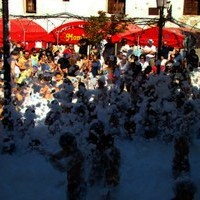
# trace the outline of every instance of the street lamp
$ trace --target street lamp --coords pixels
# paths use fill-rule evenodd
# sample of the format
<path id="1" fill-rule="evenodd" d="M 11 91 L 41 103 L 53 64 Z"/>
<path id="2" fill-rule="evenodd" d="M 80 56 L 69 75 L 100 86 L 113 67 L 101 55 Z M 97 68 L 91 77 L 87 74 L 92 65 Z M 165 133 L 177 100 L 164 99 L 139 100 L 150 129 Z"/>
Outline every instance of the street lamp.
<path id="1" fill-rule="evenodd" d="M 164 15 L 164 9 L 169 7 L 169 5 L 170 1 L 166 0 L 156 0 L 157 6 L 157 7 L 159 10 L 159 18 L 158 25 L 159 29 L 158 38 L 158 59 L 161 59 L 161 55 L 162 41 L 163 32 L 163 28 L 165 24 L 166 19 Z"/>
<path id="2" fill-rule="evenodd" d="M 4 60 L 4 97 L 8 105 L 10 103 L 11 99 L 11 79 L 10 70 L 11 72 L 10 66 L 8 62 L 8 58 L 10 55 L 10 49 L 9 32 L 9 17 L 8 0 L 2 0 L 2 9 L 3 27 L 3 42 Z"/>

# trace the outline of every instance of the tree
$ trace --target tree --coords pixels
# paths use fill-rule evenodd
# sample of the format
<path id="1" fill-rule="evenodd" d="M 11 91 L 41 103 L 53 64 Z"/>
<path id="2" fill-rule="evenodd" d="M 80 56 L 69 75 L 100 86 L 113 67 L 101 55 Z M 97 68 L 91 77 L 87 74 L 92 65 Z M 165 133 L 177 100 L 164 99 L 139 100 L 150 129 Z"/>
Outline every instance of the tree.
<path id="1" fill-rule="evenodd" d="M 87 21 L 84 26 L 84 29 L 88 39 L 92 45 L 99 44 L 100 42 L 101 41 L 107 37 L 107 35 L 111 35 L 111 36 L 117 33 L 120 33 L 126 30 L 128 23 L 129 22 L 125 20 L 126 15 L 122 14 L 114 14 L 110 16 L 107 16 L 106 12 L 102 11 L 98 11 L 98 16 L 91 16 Z"/>

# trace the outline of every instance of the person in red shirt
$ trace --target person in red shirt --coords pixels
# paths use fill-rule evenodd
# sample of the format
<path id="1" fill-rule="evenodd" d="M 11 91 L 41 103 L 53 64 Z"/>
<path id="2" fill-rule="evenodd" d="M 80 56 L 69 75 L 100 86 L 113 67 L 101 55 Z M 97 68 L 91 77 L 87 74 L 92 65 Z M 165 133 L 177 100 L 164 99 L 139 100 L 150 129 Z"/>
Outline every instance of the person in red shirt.
<path id="1" fill-rule="evenodd" d="M 152 71 L 151 69 L 151 74 L 157 74 L 158 70 L 158 68 L 155 62 L 155 59 L 151 59 L 149 62 L 149 66 L 150 64 Z"/>
<path id="2" fill-rule="evenodd" d="M 68 44 L 63 52 L 63 55 L 67 55 L 65 54 L 70 55 L 71 55 L 75 53 L 74 45 L 73 44 L 69 44 L 69 46 Z"/>

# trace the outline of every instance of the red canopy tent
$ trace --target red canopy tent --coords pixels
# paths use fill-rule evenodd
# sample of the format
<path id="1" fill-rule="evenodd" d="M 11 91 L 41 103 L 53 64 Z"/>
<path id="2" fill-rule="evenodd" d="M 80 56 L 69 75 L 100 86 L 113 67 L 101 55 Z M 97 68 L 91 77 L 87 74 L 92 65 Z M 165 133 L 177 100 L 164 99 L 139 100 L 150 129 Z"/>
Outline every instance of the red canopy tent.
<path id="1" fill-rule="evenodd" d="M 50 37 L 45 29 L 38 24 L 31 20 L 26 18 L 14 18 L 9 20 L 10 22 L 10 40 L 12 41 L 24 43 L 24 44 L 28 42 L 29 43 L 38 41 L 51 42 L 53 38 Z M 0 35 L 0 43 L 3 43 L 3 22 L 1 18 L 0 20 L 0 26 L 1 30 Z"/>
<path id="2" fill-rule="evenodd" d="M 159 31 L 159 27 L 155 26 L 156 27 L 153 27 L 146 29 L 140 31 L 126 36 L 126 39 L 135 42 L 133 41 L 138 41 L 140 45 L 146 45 L 148 39 L 153 39 L 154 41 L 154 45 L 158 46 L 158 39 Z M 169 46 L 178 47 L 182 47 L 183 45 L 183 41 L 185 37 L 185 35 L 179 29 L 163 28 L 162 33 L 162 40 L 167 42 Z"/>
<path id="3" fill-rule="evenodd" d="M 128 39 L 126 37 L 126 36 L 137 33 L 138 32 L 142 30 L 142 28 L 135 24 L 129 24 L 127 27 L 127 28 L 124 32 L 116 34 L 113 36 L 112 37 L 112 42 L 116 43 L 119 42 L 124 38 Z"/>
<path id="4" fill-rule="evenodd" d="M 52 30 L 49 34 L 50 36 L 54 38 L 57 44 L 57 45 L 64 44 L 68 43 L 77 44 L 78 42 L 81 38 L 84 33 L 84 26 L 85 22 L 83 21 L 73 21 L 75 22 L 70 22 L 63 24 Z"/>
<path id="5" fill-rule="evenodd" d="M 175 32 L 179 32 L 184 35 L 185 35 L 185 39 L 187 40 L 187 38 L 191 38 L 190 39 L 189 43 L 191 43 L 197 48 L 199 48 L 200 46 L 200 30 L 196 29 L 193 29 L 184 27 L 180 27 L 178 28 L 170 28 L 170 30 Z M 186 41 L 185 41 L 182 43 L 186 46 L 187 46 Z"/>

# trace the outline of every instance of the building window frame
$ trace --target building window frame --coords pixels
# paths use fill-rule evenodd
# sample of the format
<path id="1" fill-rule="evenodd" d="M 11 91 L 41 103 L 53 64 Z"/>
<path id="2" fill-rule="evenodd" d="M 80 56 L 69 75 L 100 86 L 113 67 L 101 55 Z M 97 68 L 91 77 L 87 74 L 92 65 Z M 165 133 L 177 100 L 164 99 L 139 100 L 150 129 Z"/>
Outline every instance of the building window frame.
<path id="1" fill-rule="evenodd" d="M 36 13 L 37 5 L 37 0 L 26 0 L 25 3 L 26 9 L 26 13 Z"/>
<path id="2" fill-rule="evenodd" d="M 159 9 L 154 7 L 149 7 L 148 10 L 148 14 L 151 15 L 159 15 Z"/>
<path id="3" fill-rule="evenodd" d="M 108 7 L 107 9 L 108 13 L 113 14 L 125 14 L 126 0 L 108 0 Z"/>
<path id="4" fill-rule="evenodd" d="M 183 15 L 200 15 L 200 1 L 198 0 L 184 0 Z"/>

